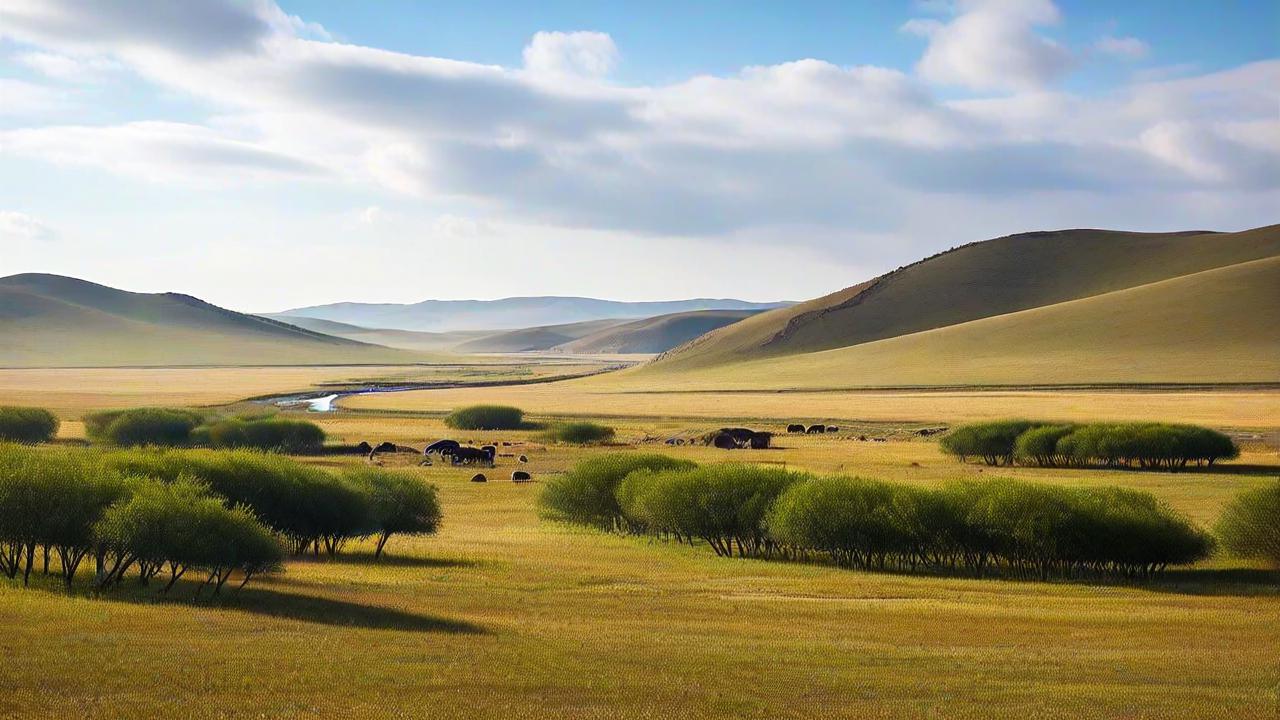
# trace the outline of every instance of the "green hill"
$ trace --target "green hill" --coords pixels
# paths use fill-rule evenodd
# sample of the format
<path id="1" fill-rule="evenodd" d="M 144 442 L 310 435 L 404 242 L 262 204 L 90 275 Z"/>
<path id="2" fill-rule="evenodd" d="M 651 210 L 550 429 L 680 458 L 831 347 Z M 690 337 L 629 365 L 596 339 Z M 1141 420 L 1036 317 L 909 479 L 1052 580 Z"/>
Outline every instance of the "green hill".
<path id="1" fill-rule="evenodd" d="M 422 352 L 449 352 L 462 343 L 494 334 L 489 331 L 467 331 L 433 332 L 402 330 L 383 328 L 370 328 L 324 319 L 276 314 L 262 316 L 319 333 L 360 342 Z"/>
<path id="2" fill-rule="evenodd" d="M 590 380 L 633 389 L 817 389 L 896 386 L 1016 384 L 1280 382 L 1280 256 L 1273 256 L 1089 297 L 843 348 L 699 368 L 658 364 Z"/>
<path id="3" fill-rule="evenodd" d="M 713 330 L 738 322 L 759 313 L 752 310 L 707 310 L 669 314 L 626 323 L 604 329 L 581 338 L 555 347 L 556 351 L 579 354 L 647 354 L 664 352 Z"/>
<path id="4" fill-rule="evenodd" d="M 455 347 L 456 352 L 473 353 L 504 353 L 545 351 L 557 346 L 627 322 L 620 319 L 604 319 L 554 325 L 539 326 L 512 330 L 484 333 L 481 337 L 460 344 Z"/>
<path id="5" fill-rule="evenodd" d="M 190 296 L 173 293 L 148 294 L 128 292 L 69 277 L 44 274 L 21 274 L 0 279 L 0 366 L 42 366 L 207 365 L 307 364 L 413 362 L 426 359 L 421 355 L 322 334 L 273 320 L 223 309 Z"/>
<path id="6" fill-rule="evenodd" d="M 971 244 L 932 257 L 836 293 L 787 308 L 767 312 L 710 333 L 665 354 L 656 364 L 673 370 L 846 347 L 1121 290 L 1202 271 L 1280 254 L 1280 224 L 1237 233 L 1135 233 L 1098 230 L 1072 230 L 1020 234 Z"/>

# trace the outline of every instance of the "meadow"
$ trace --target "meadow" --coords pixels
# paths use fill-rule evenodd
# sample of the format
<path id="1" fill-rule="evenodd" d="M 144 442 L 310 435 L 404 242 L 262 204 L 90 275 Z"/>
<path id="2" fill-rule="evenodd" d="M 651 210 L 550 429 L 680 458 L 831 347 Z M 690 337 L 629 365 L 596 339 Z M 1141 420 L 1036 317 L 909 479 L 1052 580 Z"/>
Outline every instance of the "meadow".
<path id="1" fill-rule="evenodd" d="M 418 455 L 381 455 L 387 465 L 436 484 L 445 518 L 438 536 L 393 539 L 383 560 L 374 562 L 372 540 L 335 559 L 290 559 L 285 570 L 216 601 L 190 601 L 194 585 L 179 586 L 167 600 L 129 585 L 102 597 L 63 593 L 56 578 L 37 576 L 33 590 L 0 581 L 1 716 L 8 717 L 616 717 L 1267 717 L 1280 710 L 1280 579 L 1275 572 L 1222 555 L 1148 583 L 1031 582 L 859 572 L 822 565 L 718 558 L 707 548 L 613 535 L 540 520 L 535 505 L 541 483 L 511 484 L 512 457 L 500 457 L 486 484 L 468 482 L 474 470 L 417 465 Z M 576 382 L 522 387 L 458 389 L 350 397 L 337 414 L 309 415 L 337 442 L 388 441 L 420 447 L 436 437 L 517 443 L 499 452 L 526 455 L 536 481 L 554 477 L 587 455 L 636 447 L 706 463 L 729 459 L 932 486 L 956 479 L 998 476 L 1073 486 L 1119 485 L 1150 492 L 1201 525 L 1211 525 L 1231 497 L 1279 475 L 1273 391 L 1037 391 L 925 393 L 594 394 Z M 1209 471 L 1159 472 L 960 464 L 915 429 L 1010 413 L 1073 419 L 1171 419 L 1245 430 L 1241 458 Z M 133 402 L 183 404 L 211 404 L 369 374 L 367 369 L 315 369 L 282 372 L 278 386 L 252 372 L 186 376 L 192 387 L 153 382 L 150 396 L 141 371 L 113 371 L 112 383 L 61 388 L 62 437 L 79 437 L 78 412 Z M 565 417 L 594 417 L 617 429 L 613 448 L 544 444 L 538 431 L 451 431 L 441 423 L 445 412 L 467 400 L 517 403 L 543 424 Z M 778 449 L 728 451 L 662 442 L 738 422 L 772 430 L 792 415 L 839 421 L 838 436 L 778 436 Z M 44 380 L 26 385 L 5 370 L 0 403 L 38 404 Z M 361 457 L 303 458 L 326 468 L 363 464 Z"/>

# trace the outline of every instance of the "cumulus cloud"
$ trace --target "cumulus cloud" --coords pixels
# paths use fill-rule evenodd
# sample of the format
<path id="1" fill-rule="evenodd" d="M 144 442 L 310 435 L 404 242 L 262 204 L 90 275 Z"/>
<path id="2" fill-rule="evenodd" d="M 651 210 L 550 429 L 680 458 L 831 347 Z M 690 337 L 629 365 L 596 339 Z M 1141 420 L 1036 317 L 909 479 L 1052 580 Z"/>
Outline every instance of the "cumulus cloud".
<path id="1" fill-rule="evenodd" d="M 1280 154 L 1269 131 L 1279 99 L 1280 61 L 1266 61 L 1219 73 L 1126 87 L 1103 97 L 1083 97 L 1046 87 L 1071 66 L 1070 53 L 1037 31 L 1062 19 L 1049 1 L 970 0 L 957 3 L 947 17 L 903 26 L 929 40 L 916 73 L 807 59 L 653 86 L 626 86 L 602 81 L 617 61 L 618 50 L 602 33 L 539 33 L 530 41 L 519 69 L 477 64 L 338 43 L 268 3 L 191 2 L 128 29 L 109 18 L 116 5 L 49 0 L 29 5 L 0 0 L 0 31 L 47 53 L 93 53 L 119 63 L 166 90 L 198 97 L 220 113 L 202 123 L 138 122 L 108 127 L 50 125 L 0 132 L 0 151 L 65 163 L 90 164 L 150 179 L 204 181 L 310 177 L 369 184 L 426 199 L 462 199 L 501 219 L 649 235 L 778 238 L 837 244 L 859 237 L 886 237 L 904 231 L 965 233 L 954 240 L 979 238 L 983 232 L 1045 226 L 1060 217 L 1067 224 L 1107 224 L 1107 217 L 1123 217 L 1131 193 L 1275 193 Z M 914 225 L 923 208 L 937 207 L 944 196 L 966 224 Z M 188 40 L 177 25 L 215 17 L 213 39 Z M 992 91 L 961 99 L 942 99 L 937 83 Z M 441 221 L 437 234 L 466 233 L 467 222 Z M 1154 214 L 1180 205 L 1149 198 L 1142 202 Z M 966 201 L 997 223 L 963 210 Z"/>
<path id="2" fill-rule="evenodd" d="M 63 93 L 45 86 L 11 78 L 0 78 L 0 116 L 15 116 L 20 117 L 45 115 L 64 106 L 67 101 Z"/>
<path id="3" fill-rule="evenodd" d="M 919 74 L 931 83 L 962 86 L 976 90 L 1024 90 L 1041 88 L 1064 74 L 1072 64 L 1071 53 L 1055 41 L 1038 33 L 1035 28 L 1057 24 L 1060 20 L 1059 9 L 1049 0 L 962 0 L 956 5 L 957 15 L 946 23 L 928 19 L 909 21 L 902 29 L 929 37 L 929 44 L 917 66 Z"/>
<path id="4" fill-rule="evenodd" d="M 1146 57 L 1149 53 L 1150 49 L 1147 43 L 1135 37 L 1118 37 L 1107 35 L 1096 41 L 1093 47 L 1098 53 L 1126 60 L 1138 60 Z"/>
<path id="5" fill-rule="evenodd" d="M 597 78 L 607 75 L 615 66 L 618 58 L 618 50 L 609 34 L 598 32 L 543 32 L 536 33 L 523 51 L 524 67 L 531 72 L 563 76 L 577 76 Z"/>
<path id="6" fill-rule="evenodd" d="M 119 64 L 107 58 L 91 56 L 79 57 L 57 53 L 32 51 L 19 53 L 14 59 L 20 64 L 30 68 L 50 78 L 66 82 L 86 83 L 100 80 L 103 76 L 120 68 Z"/>
<path id="7" fill-rule="evenodd" d="M 54 235 L 53 230 L 47 225 L 33 216 L 21 212 L 4 210 L 0 214 L 0 240 L 15 242 L 44 241 L 52 239 Z"/>

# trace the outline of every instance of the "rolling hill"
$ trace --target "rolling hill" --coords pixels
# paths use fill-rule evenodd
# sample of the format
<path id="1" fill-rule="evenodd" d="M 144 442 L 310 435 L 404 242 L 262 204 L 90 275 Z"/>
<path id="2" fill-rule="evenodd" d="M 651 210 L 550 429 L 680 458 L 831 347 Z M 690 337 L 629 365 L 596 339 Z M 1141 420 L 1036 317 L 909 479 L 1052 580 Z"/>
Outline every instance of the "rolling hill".
<path id="1" fill-rule="evenodd" d="M 738 322 L 761 312 L 753 310 L 705 310 L 671 314 L 619 324 L 559 345 L 553 349 L 559 352 L 578 354 L 651 354 L 664 352 L 713 330 Z"/>
<path id="2" fill-rule="evenodd" d="M 448 352 L 463 343 L 492 334 L 484 331 L 460 331 L 437 333 L 379 328 L 368 328 L 341 322 L 299 316 L 277 315 L 266 315 L 265 317 L 326 335 L 389 347 L 425 352 Z"/>
<path id="3" fill-rule="evenodd" d="M 426 359 L 421 355 L 322 334 L 273 320 L 235 312 L 177 293 L 144 294 L 128 292 L 73 278 L 46 274 L 21 274 L 0 279 L 0 365 L 12 367 L 55 366 L 326 364 L 351 363 L 417 362 Z"/>
<path id="4" fill-rule="evenodd" d="M 514 297 L 489 301 L 451 301 L 431 300 L 410 304 L 380 304 L 348 302 L 300 308 L 266 314 L 270 316 L 287 315 L 331 320 L 364 327 L 439 332 L 462 330 L 513 330 L 609 319 L 636 319 L 697 310 L 760 310 L 787 306 L 785 302 L 759 303 L 730 299 L 698 299 L 652 302 L 624 302 L 574 297 Z"/>
<path id="5" fill-rule="evenodd" d="M 1236 233 L 1138 233 L 1095 230 L 1072 230 L 1020 234 L 962 246 L 827 296 L 752 317 L 698 338 L 662 356 L 655 365 L 671 369 L 692 368 L 840 348 L 1103 294 L 1216 268 L 1280 254 L 1280 224 Z"/>
<path id="6" fill-rule="evenodd" d="M 557 346 L 613 327 L 628 321 L 617 319 L 603 319 L 571 323 L 533 327 L 487 333 L 459 345 L 454 349 L 459 352 L 482 353 L 500 353 L 545 351 Z"/>
<path id="7" fill-rule="evenodd" d="M 637 390 L 662 388 L 668 390 L 825 389 L 897 386 L 1267 382 L 1280 382 L 1280 254 L 1088 297 L 842 348 L 703 367 L 685 367 L 657 364 L 592 380 Z"/>

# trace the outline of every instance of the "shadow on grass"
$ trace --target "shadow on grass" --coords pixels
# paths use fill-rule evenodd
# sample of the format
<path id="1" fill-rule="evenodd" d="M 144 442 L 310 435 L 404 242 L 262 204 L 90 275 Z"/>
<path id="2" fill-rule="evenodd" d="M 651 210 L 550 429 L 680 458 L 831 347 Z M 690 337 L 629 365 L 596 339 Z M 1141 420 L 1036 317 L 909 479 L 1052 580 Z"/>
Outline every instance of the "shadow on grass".
<path id="1" fill-rule="evenodd" d="M 1132 584 L 1132 586 L 1157 592 L 1192 595 L 1217 596 L 1280 596 L 1280 570 L 1271 570 L 1246 568 L 1196 569 L 1168 569 L 1159 577 L 1146 582 Z"/>
<path id="2" fill-rule="evenodd" d="M 309 555 L 290 556 L 287 560 L 291 563 L 329 563 L 337 565 L 365 565 L 374 567 L 457 568 L 477 567 L 479 563 L 473 560 L 454 558 L 444 558 L 396 555 L 390 548 L 379 559 L 371 552 L 364 551 L 344 552 L 334 557 Z"/>

